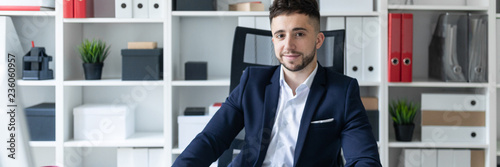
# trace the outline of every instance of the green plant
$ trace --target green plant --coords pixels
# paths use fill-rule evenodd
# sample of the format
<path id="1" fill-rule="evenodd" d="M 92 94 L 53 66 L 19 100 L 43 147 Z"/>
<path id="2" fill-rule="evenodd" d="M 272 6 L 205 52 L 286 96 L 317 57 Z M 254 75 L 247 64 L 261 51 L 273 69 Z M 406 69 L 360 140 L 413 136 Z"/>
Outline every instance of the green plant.
<path id="1" fill-rule="evenodd" d="M 416 114 L 417 109 L 417 105 L 416 105 L 409 101 L 402 99 L 403 100 L 393 101 L 391 102 L 389 107 L 389 111 L 394 122 L 394 123 L 398 124 L 403 125 L 413 124 L 413 121 Z"/>
<path id="2" fill-rule="evenodd" d="M 109 46 L 103 41 L 99 39 L 99 40 L 94 39 L 90 41 L 86 38 L 81 44 L 77 46 L 77 49 L 80 54 L 81 58 L 84 63 L 102 63 L 107 57 L 109 53 L 110 46 Z"/>

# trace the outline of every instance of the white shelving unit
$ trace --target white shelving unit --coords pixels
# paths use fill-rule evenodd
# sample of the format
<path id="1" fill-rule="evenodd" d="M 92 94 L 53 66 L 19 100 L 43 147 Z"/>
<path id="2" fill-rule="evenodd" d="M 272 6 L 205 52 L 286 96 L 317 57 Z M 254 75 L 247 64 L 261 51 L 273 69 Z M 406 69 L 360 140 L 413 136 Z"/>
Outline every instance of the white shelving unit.
<path id="1" fill-rule="evenodd" d="M 187 106 L 207 106 L 215 102 L 223 102 L 229 93 L 231 52 L 235 28 L 238 24 L 238 17 L 243 16 L 268 17 L 269 12 L 199 11 L 172 11 L 172 4 L 170 0 L 164 0 L 165 8 L 163 19 L 132 19 L 102 18 L 68 19 L 62 17 L 62 0 L 56 0 L 56 10 L 35 12 L 7 11 L 0 11 L 0 15 L 12 16 L 22 40 L 23 46 L 27 51 L 32 38 L 36 45 L 46 47 L 47 53 L 54 57 L 49 67 L 54 70 L 55 80 L 35 81 L 18 79 L 17 84 L 19 91 L 19 109 L 43 102 L 56 102 L 56 142 L 31 142 L 38 166 L 46 165 L 73 166 L 116 166 L 116 150 L 120 147 L 163 147 L 167 156 L 164 161 L 170 166 L 184 149 L 178 149 L 178 123 L 177 118 Z M 500 31 L 496 31 L 496 23 L 500 15 L 495 13 L 496 0 L 480 0 L 486 6 L 442 6 L 420 5 L 390 5 L 387 0 L 378 0 L 373 2 L 376 10 L 372 12 L 321 12 L 322 18 L 331 17 L 376 17 L 379 21 L 380 47 L 379 51 L 381 74 L 378 82 L 359 82 L 361 96 L 378 96 L 380 112 L 378 142 L 382 166 L 395 167 L 401 151 L 405 148 L 451 148 L 484 149 L 486 166 L 495 166 L 500 152 L 497 143 L 499 131 L 497 109 L 500 102 L 500 95 L 497 91 L 500 87 L 500 60 L 496 58 L 498 53 L 496 39 L 500 39 Z M 404 97 L 419 103 L 421 93 L 449 92 L 485 94 L 487 98 L 486 125 L 488 136 L 485 143 L 438 143 L 420 142 L 418 134 L 421 130 L 417 127 L 415 133 L 417 139 L 411 142 L 399 142 L 394 140 L 395 135 L 388 111 L 389 100 Z M 437 16 L 443 12 L 463 12 L 488 13 L 489 26 L 488 51 L 489 66 L 487 83 L 454 83 L 438 81 L 429 78 L 427 72 L 428 65 L 427 50 Z M 73 108 L 86 103 L 115 103 L 114 102 L 137 103 L 135 127 L 137 133 L 126 140 L 116 141 L 74 141 L 73 136 Z M 387 15 L 392 12 L 406 12 L 414 14 L 414 26 L 413 83 L 387 83 Z M 120 49 L 125 48 L 128 41 L 156 41 L 163 50 L 164 78 L 158 81 L 121 81 L 121 60 Z M 82 66 L 74 47 L 84 39 L 96 37 L 102 39 L 112 45 L 111 54 L 105 62 L 102 80 L 92 81 L 84 80 Z M 184 81 L 184 63 L 188 61 L 208 61 L 208 81 Z M 22 31 L 22 26 L 31 26 L 35 32 Z M 18 56 L 17 67 L 22 67 Z M 22 69 L 18 68 L 18 77 Z"/>

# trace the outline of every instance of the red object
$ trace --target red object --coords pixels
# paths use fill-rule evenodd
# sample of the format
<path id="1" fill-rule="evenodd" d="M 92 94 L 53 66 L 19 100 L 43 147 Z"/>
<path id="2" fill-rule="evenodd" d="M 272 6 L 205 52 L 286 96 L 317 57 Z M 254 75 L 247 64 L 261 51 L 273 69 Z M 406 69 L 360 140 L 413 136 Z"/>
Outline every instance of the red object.
<path id="1" fill-rule="evenodd" d="M 400 82 L 401 80 L 401 64 L 400 66 L 401 54 L 401 14 L 399 13 L 389 13 L 388 26 L 388 81 L 391 82 Z"/>
<path id="2" fill-rule="evenodd" d="M 74 0 L 63 0 L 63 17 L 66 18 L 73 18 L 74 16 Z"/>
<path id="3" fill-rule="evenodd" d="M 93 17 L 93 0 L 74 0 L 74 18 L 86 18 Z"/>
<path id="4" fill-rule="evenodd" d="M 41 11 L 41 7 L 39 6 L 0 6 L 0 11 Z"/>
<path id="5" fill-rule="evenodd" d="M 35 47 L 34 42 L 35 41 L 31 41 L 32 47 Z"/>
<path id="6" fill-rule="evenodd" d="M 213 106 L 216 107 L 221 107 L 222 103 L 214 103 Z"/>
<path id="7" fill-rule="evenodd" d="M 403 13 L 402 15 L 401 26 L 401 60 L 401 81 L 404 82 L 412 82 L 412 56 L 413 52 L 412 48 L 413 44 L 413 14 L 409 13 Z"/>

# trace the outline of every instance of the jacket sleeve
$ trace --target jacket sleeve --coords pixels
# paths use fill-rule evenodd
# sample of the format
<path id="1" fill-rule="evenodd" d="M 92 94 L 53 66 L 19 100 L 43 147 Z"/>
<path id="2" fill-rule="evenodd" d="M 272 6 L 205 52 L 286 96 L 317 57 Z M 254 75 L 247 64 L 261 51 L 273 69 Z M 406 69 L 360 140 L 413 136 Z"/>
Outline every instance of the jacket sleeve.
<path id="1" fill-rule="evenodd" d="M 243 74 L 240 81 L 240 84 L 236 87 L 209 122 L 202 132 L 197 135 L 175 161 L 173 165 L 175 167 L 202 167 L 209 166 L 228 148 L 235 137 L 240 132 L 244 125 L 244 120 L 241 99 L 247 81 L 249 76 L 248 68 Z"/>
<path id="2" fill-rule="evenodd" d="M 378 148 L 376 141 L 372 133 L 370 124 L 369 124 L 366 112 L 360 98 L 359 87 L 357 82 L 354 78 L 350 83 L 347 90 L 346 95 L 346 105 L 345 116 L 344 120 L 346 121 L 345 125 L 341 133 L 342 141 L 341 139 L 345 161 L 346 159 L 346 167 L 374 167 L 381 166 L 379 157 Z"/>

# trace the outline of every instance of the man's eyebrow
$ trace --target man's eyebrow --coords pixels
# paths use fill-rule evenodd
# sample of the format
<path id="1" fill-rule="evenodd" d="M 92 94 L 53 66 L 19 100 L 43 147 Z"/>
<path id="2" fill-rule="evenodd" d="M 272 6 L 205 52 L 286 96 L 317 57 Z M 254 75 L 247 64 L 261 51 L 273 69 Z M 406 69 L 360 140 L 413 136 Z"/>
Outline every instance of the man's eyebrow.
<path id="1" fill-rule="evenodd" d="M 274 31 L 274 35 L 278 34 L 279 33 L 283 33 L 285 31 L 283 30 L 279 30 L 275 32 Z"/>
<path id="2" fill-rule="evenodd" d="M 292 31 L 307 31 L 305 32 L 309 31 L 305 28 L 299 27 L 295 28 L 293 28 Z M 276 34 L 286 32 L 283 30 L 279 30 L 275 32 L 274 33 L 275 36 Z"/>
<path id="3" fill-rule="evenodd" d="M 300 27 L 296 27 L 298 28 L 294 28 L 293 31 L 306 31 L 307 33 L 307 29 Z"/>

